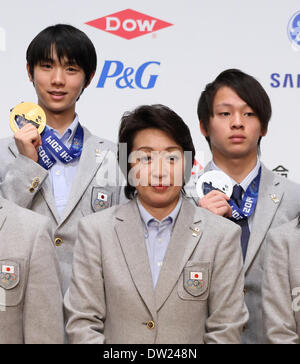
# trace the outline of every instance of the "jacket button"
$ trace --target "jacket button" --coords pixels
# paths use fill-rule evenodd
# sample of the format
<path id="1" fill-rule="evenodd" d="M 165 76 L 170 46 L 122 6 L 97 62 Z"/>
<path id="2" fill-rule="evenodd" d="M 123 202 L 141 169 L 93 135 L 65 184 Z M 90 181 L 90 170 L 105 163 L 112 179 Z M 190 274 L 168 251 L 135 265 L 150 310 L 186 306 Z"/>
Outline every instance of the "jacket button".
<path id="1" fill-rule="evenodd" d="M 246 294 L 247 290 L 245 286 L 243 290 L 244 294 Z"/>
<path id="2" fill-rule="evenodd" d="M 56 246 L 58 247 L 62 245 L 63 241 L 61 238 L 56 238 L 55 241 L 54 240 Z"/>
<path id="3" fill-rule="evenodd" d="M 152 321 L 148 321 L 146 324 L 147 328 L 150 330 L 154 329 L 155 328 L 155 324 L 154 321 L 150 320 Z"/>

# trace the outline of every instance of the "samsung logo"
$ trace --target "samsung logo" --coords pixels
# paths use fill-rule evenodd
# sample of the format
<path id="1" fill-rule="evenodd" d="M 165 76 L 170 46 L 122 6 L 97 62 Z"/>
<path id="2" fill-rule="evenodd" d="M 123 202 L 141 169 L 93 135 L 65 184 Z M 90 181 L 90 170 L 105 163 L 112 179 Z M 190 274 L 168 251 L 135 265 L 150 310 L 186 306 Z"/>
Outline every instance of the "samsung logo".
<path id="1" fill-rule="evenodd" d="M 294 74 L 288 73 L 284 74 L 276 73 L 272 73 L 270 77 L 271 81 L 270 86 L 274 88 L 300 88 L 300 74 Z"/>

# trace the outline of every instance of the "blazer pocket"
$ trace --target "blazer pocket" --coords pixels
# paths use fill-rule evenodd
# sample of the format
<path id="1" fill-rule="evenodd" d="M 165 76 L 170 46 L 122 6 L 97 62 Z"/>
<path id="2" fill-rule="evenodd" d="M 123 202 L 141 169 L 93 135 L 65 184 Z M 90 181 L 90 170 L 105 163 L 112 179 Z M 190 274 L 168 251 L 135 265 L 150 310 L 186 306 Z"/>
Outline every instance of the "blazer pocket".
<path id="1" fill-rule="evenodd" d="M 210 274 L 210 262 L 188 261 L 184 268 L 178 284 L 178 293 L 179 297 L 185 300 L 207 300 L 209 294 Z"/>
<path id="2" fill-rule="evenodd" d="M 0 260 L 0 299 L 0 305 L 8 307 L 16 306 L 20 304 L 23 298 L 25 289 L 26 275 L 26 268 L 25 260 L 21 259 L 8 258 Z"/>

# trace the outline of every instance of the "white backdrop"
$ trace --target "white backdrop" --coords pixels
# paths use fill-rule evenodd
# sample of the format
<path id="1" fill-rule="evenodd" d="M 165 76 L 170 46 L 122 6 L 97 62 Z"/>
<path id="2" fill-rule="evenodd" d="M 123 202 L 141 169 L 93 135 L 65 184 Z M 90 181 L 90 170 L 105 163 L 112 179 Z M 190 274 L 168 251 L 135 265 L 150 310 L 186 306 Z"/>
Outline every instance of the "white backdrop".
<path id="1" fill-rule="evenodd" d="M 94 80 L 79 101 L 77 109 L 81 122 L 97 135 L 116 141 L 121 114 L 142 104 L 161 103 L 172 108 L 184 118 L 191 130 L 196 149 L 202 151 L 201 164 L 206 163 L 211 157 L 205 140 L 200 134 L 196 110 L 198 98 L 206 83 L 211 82 L 223 69 L 238 68 L 256 77 L 262 84 L 270 96 L 273 108 L 273 114 L 267 136 L 262 141 L 262 159 L 271 170 L 281 165 L 287 169 L 289 178 L 300 183 L 300 169 L 297 164 L 300 153 L 300 130 L 299 115 L 300 93 L 300 53 L 290 41 L 287 30 L 290 19 L 300 10 L 300 2 L 296 0 L 254 0 L 250 1 L 224 0 L 109 0 L 53 0 L 46 2 L 39 0 L 0 0 L 0 134 L 2 138 L 12 134 L 8 125 L 9 109 L 22 101 L 36 102 L 35 92 L 27 77 L 25 55 L 28 44 L 45 27 L 58 23 L 72 24 L 85 32 L 94 43 L 98 56 L 98 67 Z M 159 24 L 158 19 L 173 24 L 166 28 L 129 40 L 85 24 L 90 21 L 122 11 L 131 9 L 157 19 L 155 25 Z M 157 75 L 155 86 L 149 89 L 141 89 L 133 82 L 130 88 L 118 88 L 116 82 L 118 77 L 107 79 L 103 88 L 97 88 L 100 76 L 107 61 L 116 61 L 125 68 L 133 68 L 134 72 L 128 79 L 135 75 L 140 66 L 148 62 L 156 62 L 148 66 L 141 81 L 144 88 L 152 75 Z M 135 24 L 133 15 L 127 14 L 124 19 L 128 35 L 135 26 L 147 24 L 142 16 Z M 110 75 L 114 73 L 117 63 L 111 63 Z M 111 27 L 116 27 L 118 21 L 110 22 Z M 154 23 L 148 20 L 150 29 Z"/>

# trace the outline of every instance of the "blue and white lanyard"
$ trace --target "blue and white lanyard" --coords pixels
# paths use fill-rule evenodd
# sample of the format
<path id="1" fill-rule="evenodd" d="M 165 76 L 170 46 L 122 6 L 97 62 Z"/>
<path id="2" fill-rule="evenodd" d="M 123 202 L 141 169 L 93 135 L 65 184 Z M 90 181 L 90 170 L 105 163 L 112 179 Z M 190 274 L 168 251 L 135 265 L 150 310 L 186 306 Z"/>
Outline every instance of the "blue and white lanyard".
<path id="1" fill-rule="evenodd" d="M 79 158 L 81 155 L 83 147 L 83 142 L 84 132 L 82 127 L 79 122 L 71 145 L 70 149 L 68 149 L 49 127 L 46 127 L 41 135 L 42 139 L 42 146 L 39 147 L 38 152 L 38 163 L 44 168 L 48 170 L 55 164 L 56 164 L 56 160 L 53 155 L 64 164 L 67 164 Z"/>
<path id="2" fill-rule="evenodd" d="M 239 221 L 239 220 L 247 218 L 253 214 L 258 199 L 258 195 L 261 173 L 261 167 L 260 167 L 258 175 L 255 177 L 248 187 L 244 194 L 240 209 L 232 199 L 231 198 L 228 202 L 232 209 L 232 220 Z"/>

